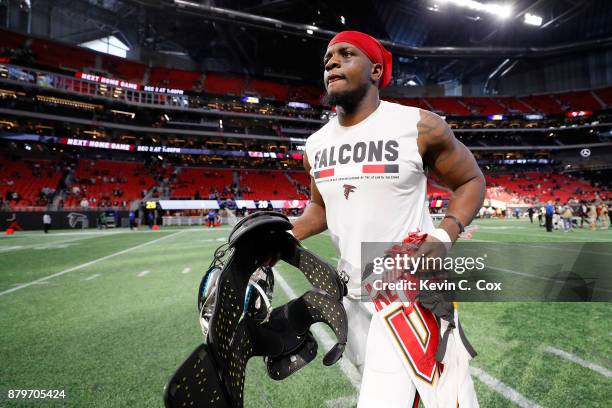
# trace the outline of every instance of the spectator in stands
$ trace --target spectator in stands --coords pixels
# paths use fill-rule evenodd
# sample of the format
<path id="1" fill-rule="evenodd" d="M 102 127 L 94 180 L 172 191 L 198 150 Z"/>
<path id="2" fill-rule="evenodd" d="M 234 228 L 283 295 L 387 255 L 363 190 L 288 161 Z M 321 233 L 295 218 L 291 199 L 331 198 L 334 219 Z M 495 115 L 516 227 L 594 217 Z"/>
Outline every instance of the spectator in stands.
<path id="1" fill-rule="evenodd" d="M 546 206 L 545 207 L 545 223 L 547 232 L 552 232 L 553 228 L 553 218 L 555 211 L 554 207 L 551 201 L 548 201 Z"/>
<path id="2" fill-rule="evenodd" d="M 80 203 L 80 206 L 83 208 L 89 208 L 89 202 L 86 197 L 83 197 Z"/>
<path id="3" fill-rule="evenodd" d="M 47 213 L 46 212 L 43 216 L 43 228 L 45 233 L 48 233 L 51 227 L 51 216 Z"/>

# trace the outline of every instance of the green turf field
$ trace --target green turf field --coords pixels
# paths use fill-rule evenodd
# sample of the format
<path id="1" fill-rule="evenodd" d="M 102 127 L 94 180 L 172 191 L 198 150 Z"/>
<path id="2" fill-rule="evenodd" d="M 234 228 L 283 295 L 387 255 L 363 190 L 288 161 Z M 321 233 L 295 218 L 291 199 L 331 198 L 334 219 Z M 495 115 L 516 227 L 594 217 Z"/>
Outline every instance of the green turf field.
<path id="1" fill-rule="evenodd" d="M 69 407 L 162 407 L 162 389 L 172 372 L 202 339 L 197 319 L 196 298 L 197 286 L 215 248 L 225 240 L 229 229 L 194 228 L 153 231 L 54 231 L 47 235 L 40 232 L 20 232 L 0 239 L 0 389 L 64 389 Z M 482 407 L 612 407 L 612 306 L 607 303 L 463 303 L 459 307 L 465 332 L 480 355 L 473 361 L 475 383 Z M 249 362 L 245 395 L 247 407 L 349 407 L 355 405 L 357 391 L 351 383 L 350 365 L 324 367 L 320 361 L 326 347 L 320 346 L 318 359 L 284 382 L 274 382 L 266 376 L 260 358 Z M 538 243 L 545 242 L 612 242 L 612 230 L 561 232 L 548 233 L 527 221 L 478 221 L 479 230 L 472 236 L 475 241 Z M 288 300 L 287 290 L 301 294 L 308 286 L 298 272 L 280 263 L 277 267 L 277 281 L 274 303 L 281 304 Z M 328 235 L 322 234 L 304 242 L 308 248 L 333 262 L 334 250 Z M 29 403 L 10 403 L 0 397 L 0 406 L 57 406 L 61 404 Z"/>

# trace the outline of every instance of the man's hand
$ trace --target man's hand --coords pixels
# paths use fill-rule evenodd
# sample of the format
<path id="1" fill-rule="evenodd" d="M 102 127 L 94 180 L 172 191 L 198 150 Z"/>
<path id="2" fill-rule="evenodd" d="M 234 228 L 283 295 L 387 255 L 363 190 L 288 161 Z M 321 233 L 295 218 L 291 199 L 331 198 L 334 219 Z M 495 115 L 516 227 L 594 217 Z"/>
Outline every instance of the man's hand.
<path id="1" fill-rule="evenodd" d="M 432 275 L 434 278 L 437 272 L 441 272 L 440 268 L 436 268 L 439 264 L 443 264 L 443 261 L 447 254 L 447 248 L 445 244 L 432 235 L 428 235 L 424 242 L 419 247 L 412 257 L 415 258 L 422 258 L 421 267 L 415 272 L 419 275 Z M 441 258 L 441 262 L 435 260 Z"/>

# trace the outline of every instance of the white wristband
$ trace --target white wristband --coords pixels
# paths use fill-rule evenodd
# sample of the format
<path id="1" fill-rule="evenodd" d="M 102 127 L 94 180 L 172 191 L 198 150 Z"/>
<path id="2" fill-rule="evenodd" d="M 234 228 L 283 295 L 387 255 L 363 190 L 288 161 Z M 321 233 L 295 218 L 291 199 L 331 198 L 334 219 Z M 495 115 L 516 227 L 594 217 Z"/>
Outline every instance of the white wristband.
<path id="1" fill-rule="evenodd" d="M 447 232 L 444 229 L 440 228 L 436 228 L 435 230 L 427 234 L 432 236 L 437 239 L 444 244 L 445 247 L 447 252 L 451 250 L 452 244 L 453 244 L 451 239 Z"/>

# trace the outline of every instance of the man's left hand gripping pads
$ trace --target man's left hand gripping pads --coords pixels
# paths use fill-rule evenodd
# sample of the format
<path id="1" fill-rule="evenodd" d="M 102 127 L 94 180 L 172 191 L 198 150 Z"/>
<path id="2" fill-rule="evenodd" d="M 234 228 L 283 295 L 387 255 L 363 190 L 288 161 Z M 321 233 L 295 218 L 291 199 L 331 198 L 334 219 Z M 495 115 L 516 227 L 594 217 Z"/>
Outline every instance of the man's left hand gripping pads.
<path id="1" fill-rule="evenodd" d="M 317 351 L 317 344 L 309 329 L 313 323 L 324 322 L 332 329 L 338 339 L 336 345 L 326 353 L 322 363 L 332 365 L 341 358 L 347 339 L 347 316 L 341 300 L 346 293 L 346 281 L 339 276 L 335 269 L 311 252 L 301 247 L 296 239 L 286 232 L 292 227 L 289 221 L 282 213 L 262 212 L 245 217 L 231 230 L 227 251 L 217 250 L 211 267 L 221 268 L 221 272 L 216 274 L 211 301 L 212 311 L 206 325 L 206 343 L 199 346 L 179 368 L 166 386 L 164 396 L 166 407 L 243 407 L 245 371 L 248 360 L 254 356 L 263 356 L 269 376 L 274 379 L 281 380 L 292 374 L 313 360 Z M 302 271 L 313 288 L 301 296 L 271 310 L 252 309 L 252 305 L 267 304 L 263 296 L 271 295 L 273 284 L 272 270 L 261 266 L 270 258 L 279 258 Z M 253 290 L 253 274 L 258 270 L 268 275 L 269 291 Z"/>

